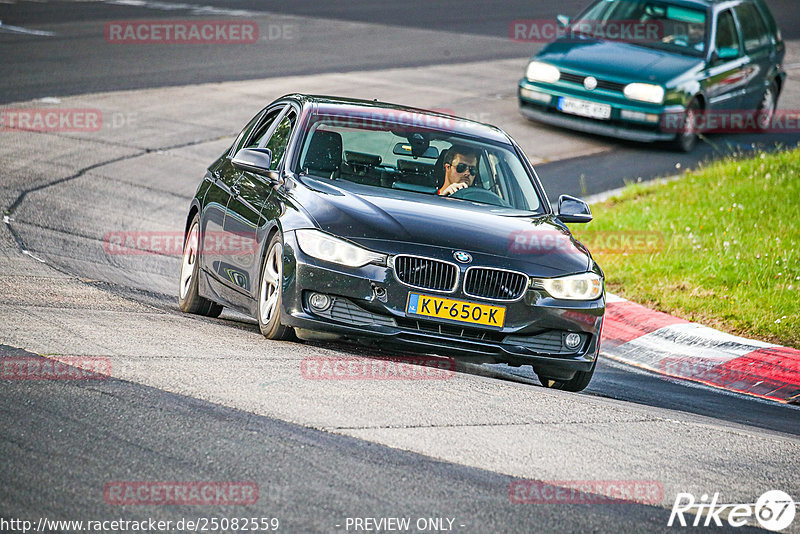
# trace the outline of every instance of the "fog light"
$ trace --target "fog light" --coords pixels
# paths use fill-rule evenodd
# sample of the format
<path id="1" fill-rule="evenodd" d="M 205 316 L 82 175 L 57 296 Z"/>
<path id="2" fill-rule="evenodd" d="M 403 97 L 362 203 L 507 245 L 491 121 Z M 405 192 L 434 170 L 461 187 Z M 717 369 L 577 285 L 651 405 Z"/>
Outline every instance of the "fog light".
<path id="1" fill-rule="evenodd" d="M 631 120 L 642 122 L 655 123 L 659 121 L 659 114 L 652 114 L 629 110 L 624 110 L 624 108 L 621 112 L 621 118 Z"/>
<path id="2" fill-rule="evenodd" d="M 331 303 L 331 299 L 328 295 L 317 293 L 312 293 L 309 298 L 309 303 L 312 309 L 317 312 L 321 312 L 326 310 L 330 307 Z"/>
<path id="3" fill-rule="evenodd" d="M 549 103 L 551 100 L 551 95 L 537 91 L 529 90 L 531 89 L 521 88 L 520 91 L 520 95 L 528 99 L 544 103 Z"/>
<path id="4" fill-rule="evenodd" d="M 576 333 L 569 333 L 565 338 L 565 343 L 568 348 L 573 349 L 577 348 L 581 341 L 581 336 Z"/>

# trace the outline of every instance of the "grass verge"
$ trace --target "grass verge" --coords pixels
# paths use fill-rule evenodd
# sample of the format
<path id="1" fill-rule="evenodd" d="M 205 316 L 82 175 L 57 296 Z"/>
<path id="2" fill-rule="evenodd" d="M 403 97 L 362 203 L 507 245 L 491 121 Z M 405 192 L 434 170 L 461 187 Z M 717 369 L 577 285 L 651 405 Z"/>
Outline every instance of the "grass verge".
<path id="1" fill-rule="evenodd" d="M 800 348 L 800 163 L 800 148 L 791 151 L 760 155 L 751 159 L 733 159 L 717 162 L 665 184 L 636 184 L 625 188 L 620 195 L 592 207 L 596 219 L 588 225 L 572 225 L 577 238 L 586 244 L 605 271 L 609 291 L 644 305 L 731 333 Z"/>

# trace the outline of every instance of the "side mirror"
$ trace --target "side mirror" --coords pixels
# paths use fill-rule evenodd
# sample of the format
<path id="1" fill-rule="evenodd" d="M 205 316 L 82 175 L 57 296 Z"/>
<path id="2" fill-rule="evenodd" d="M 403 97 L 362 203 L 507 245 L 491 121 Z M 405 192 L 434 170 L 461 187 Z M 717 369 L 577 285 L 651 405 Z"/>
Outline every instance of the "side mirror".
<path id="1" fill-rule="evenodd" d="M 577 198 L 567 195 L 562 195 L 559 197 L 557 218 L 565 223 L 589 223 L 593 218 L 590 208 L 586 202 Z"/>
<path id="2" fill-rule="evenodd" d="M 738 58 L 740 55 L 738 48 L 732 47 L 722 47 L 712 52 L 711 59 L 711 63 L 715 62 L 719 60 L 729 60 Z"/>
<path id="3" fill-rule="evenodd" d="M 561 27 L 565 28 L 569 26 L 570 22 L 570 17 L 569 17 L 565 15 L 561 14 L 556 16 L 556 18 Z"/>
<path id="4" fill-rule="evenodd" d="M 276 170 L 270 170 L 272 156 L 271 151 L 266 148 L 244 148 L 239 150 L 231 161 L 234 166 L 240 170 L 252 172 L 266 177 L 271 183 L 278 184 L 281 182 L 280 175 Z"/>

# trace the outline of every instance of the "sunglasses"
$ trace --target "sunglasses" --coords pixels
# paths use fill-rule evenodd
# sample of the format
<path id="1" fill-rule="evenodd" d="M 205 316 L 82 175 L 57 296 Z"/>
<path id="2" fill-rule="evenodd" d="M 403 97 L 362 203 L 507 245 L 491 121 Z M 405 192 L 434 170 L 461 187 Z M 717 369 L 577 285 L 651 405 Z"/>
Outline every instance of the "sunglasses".
<path id="1" fill-rule="evenodd" d="M 478 170 L 476 166 L 468 166 L 467 164 L 463 163 L 458 163 L 455 168 L 457 173 L 462 173 L 466 170 L 469 169 L 470 174 L 474 176 L 477 175 Z"/>

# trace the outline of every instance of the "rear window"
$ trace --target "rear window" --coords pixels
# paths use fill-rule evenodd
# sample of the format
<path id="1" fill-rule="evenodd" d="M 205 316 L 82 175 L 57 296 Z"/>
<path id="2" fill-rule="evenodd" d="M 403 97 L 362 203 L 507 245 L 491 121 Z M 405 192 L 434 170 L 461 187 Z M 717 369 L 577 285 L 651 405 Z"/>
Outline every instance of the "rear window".
<path id="1" fill-rule="evenodd" d="M 740 25 L 743 38 L 743 43 L 746 51 L 751 52 L 763 47 L 768 46 L 771 42 L 767 26 L 759 11 L 753 4 L 747 3 L 743 3 L 734 8 L 735 13 Z"/>

